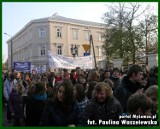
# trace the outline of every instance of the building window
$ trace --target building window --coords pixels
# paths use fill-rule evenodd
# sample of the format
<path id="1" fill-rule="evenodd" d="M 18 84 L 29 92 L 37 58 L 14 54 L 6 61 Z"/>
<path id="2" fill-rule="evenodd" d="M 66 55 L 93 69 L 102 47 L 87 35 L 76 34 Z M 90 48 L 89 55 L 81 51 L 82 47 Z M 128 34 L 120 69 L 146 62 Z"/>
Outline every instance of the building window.
<path id="1" fill-rule="evenodd" d="M 41 56 L 45 55 L 45 46 L 41 46 L 41 48 L 40 52 Z"/>
<path id="2" fill-rule="evenodd" d="M 60 37 L 61 39 L 62 35 L 62 28 L 57 28 L 57 37 Z"/>
<path id="3" fill-rule="evenodd" d="M 102 48 L 100 47 L 98 47 L 99 51 L 99 54 L 98 54 L 101 58 L 102 54 Z"/>
<path id="4" fill-rule="evenodd" d="M 90 37 L 89 31 L 84 31 L 85 36 L 84 34 L 85 37 L 85 40 L 89 41 Z"/>
<path id="5" fill-rule="evenodd" d="M 57 47 L 57 53 L 58 55 L 62 55 L 62 46 L 60 45 L 58 46 Z"/>
<path id="6" fill-rule="evenodd" d="M 42 38 L 46 37 L 46 29 L 44 28 L 39 28 L 39 37 Z"/>
<path id="7" fill-rule="evenodd" d="M 104 41 L 104 37 L 103 33 L 98 33 L 98 41 L 103 42 Z"/>
<path id="8" fill-rule="evenodd" d="M 74 29 L 73 30 L 73 39 L 78 39 L 78 30 Z"/>

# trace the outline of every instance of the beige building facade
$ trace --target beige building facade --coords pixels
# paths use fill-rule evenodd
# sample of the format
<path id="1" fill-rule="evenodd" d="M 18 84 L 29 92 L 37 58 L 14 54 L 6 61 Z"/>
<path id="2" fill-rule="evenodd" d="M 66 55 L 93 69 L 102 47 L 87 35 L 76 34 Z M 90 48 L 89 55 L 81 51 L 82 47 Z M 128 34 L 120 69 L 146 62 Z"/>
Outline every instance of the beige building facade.
<path id="1" fill-rule="evenodd" d="M 20 61 L 20 62 L 24 62 L 29 61 L 32 65 L 36 66 L 40 66 L 45 65 L 49 68 L 48 63 L 48 50 L 58 54 L 60 55 L 69 56 L 73 56 L 71 52 L 71 48 L 76 46 L 77 48 L 77 55 L 75 55 L 79 57 L 84 56 L 85 51 L 82 45 L 83 44 L 90 44 L 90 35 L 92 35 L 93 39 L 94 47 L 95 51 L 96 59 L 97 62 L 104 59 L 105 57 L 103 53 L 103 43 L 104 39 L 103 37 L 105 29 L 105 28 L 104 24 L 93 22 L 79 20 L 68 18 L 63 17 L 58 15 L 54 15 L 50 17 L 33 20 L 31 21 L 26 25 L 16 34 L 12 37 L 12 58 L 13 62 Z M 8 45 L 8 63 L 9 69 L 11 66 L 11 39 L 7 41 Z M 92 45 L 91 47 L 91 55 L 93 55 Z"/>

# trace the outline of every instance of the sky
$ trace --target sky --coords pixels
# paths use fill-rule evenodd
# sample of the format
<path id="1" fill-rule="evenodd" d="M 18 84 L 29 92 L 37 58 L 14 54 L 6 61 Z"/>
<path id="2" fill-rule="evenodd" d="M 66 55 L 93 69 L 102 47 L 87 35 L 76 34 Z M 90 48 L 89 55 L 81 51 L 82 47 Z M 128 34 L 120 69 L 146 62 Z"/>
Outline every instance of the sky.
<path id="1" fill-rule="evenodd" d="M 2 58 L 4 63 L 8 57 L 8 47 L 6 41 L 10 39 L 11 37 L 4 34 L 5 33 L 9 34 L 9 35 L 13 36 L 20 30 L 29 22 L 32 20 L 51 16 L 55 13 L 58 13 L 58 15 L 69 18 L 96 22 L 103 23 L 102 18 L 104 14 L 107 10 L 106 4 L 109 4 L 105 2 L 57 2 L 50 2 L 52 3 L 46 2 L 41 3 L 35 2 L 37 3 L 31 2 L 3 2 L 2 5 Z"/>

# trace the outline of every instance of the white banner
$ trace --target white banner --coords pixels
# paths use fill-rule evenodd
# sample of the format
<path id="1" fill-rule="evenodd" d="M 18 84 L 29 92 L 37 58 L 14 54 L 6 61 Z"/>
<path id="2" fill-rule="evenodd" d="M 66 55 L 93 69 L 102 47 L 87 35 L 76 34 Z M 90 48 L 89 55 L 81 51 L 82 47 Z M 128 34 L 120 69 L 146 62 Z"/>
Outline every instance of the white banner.
<path id="1" fill-rule="evenodd" d="M 74 68 L 79 67 L 83 69 L 92 69 L 94 67 L 93 62 L 94 61 L 92 56 L 78 57 L 72 58 L 74 57 L 70 57 L 59 55 L 58 55 L 50 51 L 48 51 L 49 62 L 49 66 L 55 68 L 61 68 L 72 69 L 76 69 Z"/>
<path id="2" fill-rule="evenodd" d="M 38 66 L 37 67 L 33 65 L 31 65 L 31 70 L 35 70 L 36 73 L 42 73 L 46 72 L 46 65 Z"/>

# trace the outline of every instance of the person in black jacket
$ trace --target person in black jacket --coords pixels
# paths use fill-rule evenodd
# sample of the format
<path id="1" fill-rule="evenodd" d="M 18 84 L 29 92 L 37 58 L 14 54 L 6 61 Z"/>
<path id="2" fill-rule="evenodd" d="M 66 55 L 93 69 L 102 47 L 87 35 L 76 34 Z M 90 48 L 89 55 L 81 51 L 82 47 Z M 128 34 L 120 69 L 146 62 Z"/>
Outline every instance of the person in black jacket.
<path id="1" fill-rule="evenodd" d="M 136 92 L 141 92 L 143 90 L 144 86 L 142 85 L 141 84 L 143 76 L 143 70 L 141 66 L 137 65 L 132 65 L 129 69 L 126 77 L 125 75 L 121 83 L 122 84 L 118 86 L 114 91 L 114 95 L 116 99 L 120 102 L 123 108 L 123 111 L 126 112 L 127 112 L 127 105 L 126 107 L 127 103 L 126 105 L 128 99 L 130 95 L 135 93 Z"/>
<path id="2" fill-rule="evenodd" d="M 89 126 L 88 121 L 88 120 L 93 121 L 95 121 L 96 124 L 93 126 L 97 126 L 101 125 L 100 120 L 104 121 L 113 120 L 119 120 L 119 113 L 120 115 L 123 111 L 120 103 L 114 98 L 112 93 L 112 89 L 108 84 L 103 82 L 99 82 L 96 86 L 94 90 L 94 98 L 90 100 L 89 104 L 87 106 L 84 111 L 83 120 L 83 125 L 85 126 Z"/>
<path id="3" fill-rule="evenodd" d="M 111 79 L 112 80 L 114 85 L 112 89 L 113 89 L 114 92 L 114 88 L 115 90 L 118 85 L 119 85 L 120 81 L 120 70 L 118 68 L 114 68 L 112 72 L 112 74 L 109 79 Z"/>
<path id="4" fill-rule="evenodd" d="M 22 106 L 23 102 L 22 93 L 23 89 L 23 85 L 19 83 L 17 83 L 13 86 L 15 87 L 13 88 L 11 93 L 9 97 L 9 103 L 8 101 L 9 108 L 9 112 L 10 112 L 12 117 L 14 121 L 13 127 L 14 126 L 24 126 L 24 110 Z"/>
<path id="5" fill-rule="evenodd" d="M 77 115 L 78 110 L 78 106 L 77 105 L 74 101 L 73 96 L 73 87 L 72 83 L 70 79 L 63 79 L 62 83 L 60 84 L 59 85 L 56 91 L 55 96 L 56 97 L 49 101 L 48 100 L 43 111 L 42 118 L 41 116 L 40 126 L 73 126 L 77 125 L 78 113 Z"/>
<path id="6" fill-rule="evenodd" d="M 26 126 L 39 126 L 39 124 L 43 110 L 45 104 L 46 98 L 47 100 L 46 88 L 45 83 L 41 82 L 39 82 L 35 84 L 35 88 L 34 93 L 29 96 L 28 95 L 28 99 L 26 105 Z"/>

